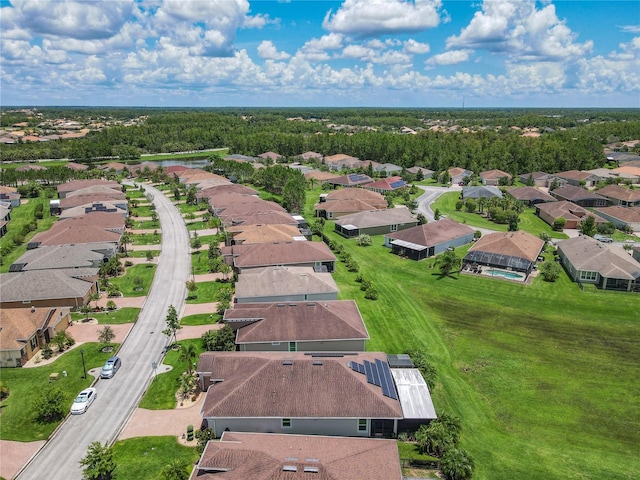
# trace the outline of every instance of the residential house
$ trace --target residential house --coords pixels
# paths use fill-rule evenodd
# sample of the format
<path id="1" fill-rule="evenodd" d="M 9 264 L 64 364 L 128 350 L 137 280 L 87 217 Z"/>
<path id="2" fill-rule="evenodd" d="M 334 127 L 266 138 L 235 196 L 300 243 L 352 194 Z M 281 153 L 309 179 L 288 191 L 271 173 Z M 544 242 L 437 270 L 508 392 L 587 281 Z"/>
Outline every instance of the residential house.
<path id="1" fill-rule="evenodd" d="M 605 290 L 640 291 L 640 263 L 629 255 L 620 247 L 612 245 L 606 245 L 586 235 L 559 241 L 557 245 L 559 259 L 574 282 L 593 284 Z"/>
<path id="2" fill-rule="evenodd" d="M 193 185 L 198 191 L 212 186 L 225 185 L 231 183 L 227 178 L 207 171 L 204 171 L 200 173 L 192 173 L 187 176 L 181 176 L 180 179 L 183 184 L 188 187 Z"/>
<path id="3" fill-rule="evenodd" d="M 431 179 L 433 175 L 435 172 L 432 170 L 425 168 L 417 166 L 414 166 L 407 169 L 407 172 L 413 175 L 417 175 L 419 171 L 420 172 L 422 173 L 424 179 Z"/>
<path id="4" fill-rule="evenodd" d="M 121 215 L 125 218 L 128 217 L 128 202 L 125 200 L 115 200 L 113 201 L 96 201 L 73 207 L 60 208 L 60 219 L 72 218 L 95 212 L 117 213 Z M 65 201 L 72 200 L 80 197 L 73 197 L 71 198 L 65 199 Z"/>
<path id="5" fill-rule="evenodd" d="M 157 171 L 161 166 L 156 162 L 150 161 L 146 161 L 136 165 L 129 166 L 136 174 L 140 174 L 146 171 L 153 173 Z"/>
<path id="6" fill-rule="evenodd" d="M 82 195 L 72 196 L 59 200 L 50 200 L 50 210 L 61 214 L 63 211 L 96 203 L 109 202 L 117 208 L 128 212 L 128 200 L 125 198 L 121 198 L 120 193 L 114 191 L 113 193 L 98 193 Z"/>
<path id="7" fill-rule="evenodd" d="M 387 209 L 388 203 L 384 196 L 380 193 L 358 188 L 344 188 L 320 196 L 320 202 L 314 205 L 315 213 L 315 217 L 322 217 L 328 219 L 334 219 L 348 214 L 375 209 Z"/>
<path id="8" fill-rule="evenodd" d="M 265 209 L 263 210 L 252 212 L 248 210 L 226 210 L 218 214 L 224 229 L 232 226 L 245 225 L 289 225 L 296 226 L 298 223 L 291 214 L 282 211 Z"/>
<path id="9" fill-rule="evenodd" d="M 315 478 L 324 480 L 335 479 L 403 480 L 396 440 L 389 439 L 346 437 L 332 437 L 316 435 L 305 435 L 237 432 L 225 431 L 219 440 L 208 442 L 189 480 L 207 480 L 244 479 L 279 480 L 287 478 Z"/>
<path id="10" fill-rule="evenodd" d="M 399 175 L 402 171 L 402 167 L 398 165 L 390 163 L 385 163 L 377 166 L 373 168 L 374 172 L 381 174 L 386 177 L 395 177 Z"/>
<path id="11" fill-rule="evenodd" d="M 98 179 L 87 179 L 85 180 L 74 180 L 61 184 L 56 187 L 60 199 L 64 199 L 69 194 L 88 187 L 100 186 L 104 186 L 118 192 L 122 193 L 122 186 L 117 182 Z"/>
<path id="12" fill-rule="evenodd" d="M 385 353 L 375 352 L 352 352 L 341 355 L 334 352 L 323 353 L 285 352 L 206 352 L 201 355 L 196 369 L 201 389 L 207 392 L 201 411 L 203 422 L 218 437 L 226 430 L 241 432 L 303 434 L 364 437 L 391 437 L 403 430 L 402 422 L 419 420 L 425 423 L 436 417 L 426 383 L 421 388 L 415 384 L 410 398 L 403 398 L 397 387 Z M 403 413 L 404 404 L 413 406 Z M 415 418 L 416 413 L 424 417 L 420 419 Z"/>
<path id="13" fill-rule="evenodd" d="M 104 171 L 109 171 L 113 170 L 116 174 L 120 174 L 127 170 L 128 170 L 129 166 L 127 164 L 120 162 L 109 162 L 109 163 L 97 166 L 97 169 Z"/>
<path id="14" fill-rule="evenodd" d="M 297 241 L 303 241 L 307 240 L 301 233 L 297 225 L 287 224 L 268 224 L 264 225 L 244 224 L 226 227 L 225 231 L 227 234 L 226 241 L 226 245 L 266 243 L 280 242 L 296 240 Z"/>
<path id="15" fill-rule="evenodd" d="M 5 186 L 0 185 L 0 201 L 4 201 L 9 202 L 11 207 L 14 208 L 20 206 L 21 195 L 17 192 L 17 188 Z"/>
<path id="16" fill-rule="evenodd" d="M 532 183 L 531 187 L 532 186 L 539 187 L 549 187 L 553 181 L 555 177 L 551 174 L 544 172 L 536 171 L 538 172 L 532 172 L 521 174 L 518 176 L 520 182 L 526 185 Z M 557 181 L 562 184 L 567 182 L 563 180 Z"/>
<path id="17" fill-rule="evenodd" d="M 114 243 L 119 244 L 120 238 L 125 228 L 125 220 L 122 215 L 116 213 L 94 212 L 82 216 L 64 219 L 53 224 L 49 230 L 37 233 L 27 244 L 27 249 L 36 248 L 40 246 L 104 242 Z"/>
<path id="18" fill-rule="evenodd" d="M 9 308 L 19 308 L 27 306 L 44 307 L 68 307 L 77 308 L 88 303 L 91 295 L 97 291 L 98 268 L 75 268 L 69 269 L 34 270 L 0 274 L 0 309 Z"/>
<path id="19" fill-rule="evenodd" d="M 453 184 L 458 184 L 464 182 L 473 175 L 472 171 L 459 167 L 453 167 L 447 170 L 450 178 L 450 182 Z"/>
<path id="20" fill-rule="evenodd" d="M 586 171 L 594 175 L 601 181 L 607 181 L 609 182 L 613 181 L 617 183 L 621 183 L 625 181 L 628 181 L 632 183 L 638 183 L 638 176 L 630 174 L 623 172 L 617 172 L 612 169 L 606 168 L 597 168 Z"/>
<path id="21" fill-rule="evenodd" d="M 7 232 L 7 227 L 8 223 L 11 219 L 11 208 L 0 204 L 0 237 L 4 236 Z"/>
<path id="22" fill-rule="evenodd" d="M 631 207 L 640 206 L 640 190 L 633 190 L 617 185 L 609 185 L 597 190 L 597 193 L 607 199 L 611 205 L 617 205 Z"/>
<path id="23" fill-rule="evenodd" d="M 303 159 L 302 160 L 302 161 L 307 162 L 315 160 L 318 161 L 322 161 L 323 157 L 323 155 L 319 153 L 311 151 L 307 151 L 299 155 L 299 158 Z"/>
<path id="24" fill-rule="evenodd" d="M 622 177 L 631 179 L 633 183 L 640 183 L 640 166 L 623 165 L 623 166 L 613 169 L 612 172 L 616 173 Z M 634 177 L 637 180 L 633 180 Z"/>
<path id="25" fill-rule="evenodd" d="M 279 242 L 264 244 L 234 245 L 230 247 L 223 247 L 222 252 L 225 262 L 236 269 L 239 273 L 243 273 L 246 269 L 274 266 L 293 266 L 312 267 L 315 271 L 334 272 L 337 259 L 324 242 L 308 241 L 293 241 L 291 242 Z"/>
<path id="26" fill-rule="evenodd" d="M 483 184 L 489 186 L 497 186 L 501 184 L 501 181 L 510 184 L 512 179 L 512 175 L 506 172 L 496 169 L 480 172 L 479 176 Z M 504 178 L 506 180 L 500 180 Z"/>
<path id="27" fill-rule="evenodd" d="M 559 200 L 564 200 L 572 202 L 583 207 L 594 207 L 607 206 L 609 202 L 608 202 L 607 198 L 597 193 L 591 192 L 583 188 L 571 185 L 566 185 L 550 191 L 551 195 Z"/>
<path id="28" fill-rule="evenodd" d="M 497 232 L 484 235 L 469 249 L 463 260 L 463 267 L 467 265 L 474 266 L 484 266 L 520 272 L 529 275 L 533 269 L 534 265 L 544 246 L 545 242 L 538 237 L 524 231 L 516 231 L 514 232 Z"/>
<path id="29" fill-rule="evenodd" d="M 569 171 L 559 172 L 554 174 L 553 176 L 560 179 L 564 180 L 571 186 L 579 187 L 583 186 L 588 187 L 593 187 L 597 184 L 600 179 L 598 176 L 586 171 L 571 170 Z"/>
<path id="30" fill-rule="evenodd" d="M 80 268 L 100 268 L 103 263 L 117 253 L 117 249 L 114 243 L 105 243 L 103 244 L 70 244 L 47 246 L 28 250 L 10 265 L 9 270 L 11 272 L 34 270 L 67 269 Z"/>
<path id="31" fill-rule="evenodd" d="M 640 262 L 640 246 L 636 246 L 632 247 L 632 256 L 636 261 Z"/>
<path id="32" fill-rule="evenodd" d="M 556 202 L 557 199 L 535 187 L 526 186 L 524 187 L 520 187 L 510 188 L 505 191 L 506 195 L 514 199 L 522 202 L 528 206 L 532 207 L 539 203 Z"/>
<path id="33" fill-rule="evenodd" d="M 89 166 L 87 165 L 74 162 L 66 162 L 65 167 L 71 169 L 69 170 L 78 171 L 83 171 L 88 170 Z"/>
<path id="34" fill-rule="evenodd" d="M 392 176 L 394 177 L 389 177 L 372 182 L 365 185 L 361 188 L 383 194 L 406 189 L 407 184 L 402 177 L 398 176 Z"/>
<path id="35" fill-rule="evenodd" d="M 358 160 L 357 158 L 344 154 L 333 154 L 335 155 L 325 156 L 323 162 L 332 170 L 338 170 L 339 168 L 338 163 L 348 159 Z"/>
<path id="36" fill-rule="evenodd" d="M 367 175 L 358 173 L 352 173 L 331 179 L 327 179 L 325 183 L 332 185 L 335 187 L 341 186 L 344 187 L 354 187 L 369 184 L 375 182 L 372 178 Z"/>
<path id="37" fill-rule="evenodd" d="M 305 179 L 310 182 L 316 182 L 321 184 L 325 183 L 329 180 L 335 179 L 341 176 L 330 172 L 318 171 L 320 170 L 315 170 L 304 174 Z"/>
<path id="38" fill-rule="evenodd" d="M 536 215 L 553 227 L 556 219 L 560 218 L 564 218 L 566 222 L 563 228 L 570 229 L 577 229 L 585 218 L 592 215 L 597 223 L 607 223 L 603 218 L 572 202 L 564 201 L 549 202 L 536 205 Z"/>
<path id="39" fill-rule="evenodd" d="M 502 191 L 498 187 L 494 186 L 464 186 L 461 193 L 463 199 L 496 198 L 503 198 Z"/>
<path id="40" fill-rule="evenodd" d="M 234 302 L 239 303 L 276 302 L 300 302 L 305 301 L 316 302 L 337 300 L 339 289 L 331 274 L 327 272 L 316 272 L 312 267 L 278 266 L 248 269 L 238 275 L 238 279 L 235 285 L 235 291 Z"/>
<path id="41" fill-rule="evenodd" d="M 275 152 L 270 151 L 258 155 L 258 158 L 262 159 L 264 161 L 276 163 L 280 160 L 286 158 L 281 155 Z"/>
<path id="42" fill-rule="evenodd" d="M 325 300 L 320 302 L 237 303 L 230 309 L 225 310 L 223 321 L 236 332 L 235 342 L 240 351 L 314 352 L 363 352 L 369 336 L 358 308 L 354 300 Z"/>
<path id="43" fill-rule="evenodd" d="M 618 228 L 622 228 L 629 227 L 636 232 L 640 232 L 640 206 L 636 207 L 624 207 L 617 205 L 615 206 L 595 208 L 594 211 L 597 215 L 605 220 L 612 222 Z"/>
<path id="44" fill-rule="evenodd" d="M 38 308 L 34 307 L 5 308 L 0 309 L 0 367 L 21 367 L 29 360 L 60 331 L 64 331 L 71 323 L 70 312 L 69 308 L 42 307 Z"/>
<path id="45" fill-rule="evenodd" d="M 441 220 L 417 226 L 395 233 L 385 235 L 384 245 L 390 248 L 394 254 L 416 260 L 421 260 L 441 253 L 451 248 L 455 248 L 472 242 L 475 232 L 472 228 L 450 219 L 441 219 Z"/>
<path id="46" fill-rule="evenodd" d="M 200 201 L 205 201 L 211 204 L 211 197 L 222 195 L 234 194 L 259 196 L 259 192 L 249 187 L 242 185 L 230 183 L 220 184 L 207 187 L 202 189 L 196 193 L 196 198 Z"/>
<path id="47" fill-rule="evenodd" d="M 189 167 L 182 165 L 171 165 L 164 168 L 167 174 L 168 175 L 174 177 L 178 177 L 179 179 L 180 174 L 185 171 L 190 169 Z"/>
<path id="48" fill-rule="evenodd" d="M 102 199 L 111 199 L 126 200 L 126 194 L 120 189 L 112 188 L 106 185 L 94 185 L 81 188 L 67 193 L 63 199 L 61 199 L 61 203 L 77 197 L 102 196 Z"/>
<path id="49" fill-rule="evenodd" d="M 381 210 L 371 210 L 342 216 L 335 221 L 335 231 L 346 238 L 352 238 L 357 237 L 363 234 L 372 235 L 379 235 L 415 227 L 418 223 L 417 219 L 406 207 L 403 206 L 394 208 Z"/>

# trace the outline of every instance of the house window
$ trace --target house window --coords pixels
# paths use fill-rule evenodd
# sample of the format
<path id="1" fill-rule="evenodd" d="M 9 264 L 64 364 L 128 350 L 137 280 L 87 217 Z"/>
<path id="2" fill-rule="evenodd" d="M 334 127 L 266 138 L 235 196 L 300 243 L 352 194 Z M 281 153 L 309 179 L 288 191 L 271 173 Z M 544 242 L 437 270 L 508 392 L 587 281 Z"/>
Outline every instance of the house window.
<path id="1" fill-rule="evenodd" d="M 596 281 L 598 277 L 598 272 L 582 271 L 580 273 L 580 280 L 589 281 Z"/>
<path id="2" fill-rule="evenodd" d="M 283 418 L 281 422 L 281 425 L 283 429 L 286 428 L 291 428 L 292 426 L 292 420 L 289 418 Z"/>
<path id="3" fill-rule="evenodd" d="M 272 342 L 270 343 L 274 346 L 276 346 L 280 345 L 280 342 Z"/>
<path id="4" fill-rule="evenodd" d="M 328 220 L 329 219 L 333 218 L 333 213 L 331 212 L 326 212 L 327 216 Z"/>
<path id="5" fill-rule="evenodd" d="M 369 429 L 367 427 L 367 423 L 368 423 L 366 419 L 359 419 L 358 422 L 358 432 L 365 432 Z"/>
<path id="6" fill-rule="evenodd" d="M 36 336 L 33 336 L 30 340 L 30 348 L 32 352 L 37 348 L 37 344 L 38 345 Z"/>
<path id="7" fill-rule="evenodd" d="M 297 343 L 295 342 L 289 342 L 289 346 L 288 351 L 291 352 L 296 352 L 297 350 Z"/>
<path id="8" fill-rule="evenodd" d="M 392 232 L 396 232 L 398 229 L 398 225 L 396 224 L 390 226 L 390 231 Z"/>

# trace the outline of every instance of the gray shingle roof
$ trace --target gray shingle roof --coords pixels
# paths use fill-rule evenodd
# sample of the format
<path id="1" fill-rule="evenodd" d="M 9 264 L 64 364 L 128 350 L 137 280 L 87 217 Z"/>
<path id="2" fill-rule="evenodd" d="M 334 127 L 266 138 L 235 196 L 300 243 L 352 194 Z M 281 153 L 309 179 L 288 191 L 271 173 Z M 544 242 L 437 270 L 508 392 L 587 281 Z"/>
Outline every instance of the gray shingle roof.
<path id="1" fill-rule="evenodd" d="M 237 298 L 248 298 L 308 294 L 312 295 L 333 293 L 337 293 L 339 290 L 335 281 L 330 273 L 317 273 L 310 267 L 291 267 L 269 267 L 262 269 L 249 270 L 240 274 L 235 286 L 235 293 Z"/>
<path id="2" fill-rule="evenodd" d="M 93 283 L 90 279 L 85 280 L 78 278 L 85 275 L 90 277 L 97 275 L 97 269 L 73 269 L 74 277 L 68 269 L 57 269 L 53 270 L 30 271 L 0 274 L 0 302 L 13 302 L 29 300 L 43 300 L 65 298 L 75 298 L 84 297 L 92 287 Z"/>
<path id="3" fill-rule="evenodd" d="M 590 237 L 582 235 L 578 237 L 572 238 L 558 242 L 558 248 L 575 268 L 580 271 L 588 271 L 597 272 L 602 276 L 608 278 L 615 278 L 631 280 L 640 278 L 640 264 L 635 260 L 620 247 L 612 245 L 606 245 Z"/>

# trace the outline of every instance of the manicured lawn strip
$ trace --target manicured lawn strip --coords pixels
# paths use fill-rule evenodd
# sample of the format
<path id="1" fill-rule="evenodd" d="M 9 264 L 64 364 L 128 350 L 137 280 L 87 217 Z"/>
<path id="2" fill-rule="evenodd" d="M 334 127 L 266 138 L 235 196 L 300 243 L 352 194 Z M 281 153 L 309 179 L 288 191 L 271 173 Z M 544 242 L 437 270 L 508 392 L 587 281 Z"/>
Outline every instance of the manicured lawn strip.
<path id="1" fill-rule="evenodd" d="M 180 354 L 180 350 L 169 350 L 162 363 L 174 367 L 169 371 L 164 373 L 158 374 L 149 386 L 142 399 L 138 407 L 142 408 L 156 410 L 164 410 L 176 408 L 176 400 L 175 395 L 179 387 L 178 380 L 181 374 L 187 370 L 187 362 L 178 360 Z M 179 344 L 194 344 L 198 355 L 203 352 L 201 339 L 187 339 L 178 341 Z M 177 335 L 180 339 L 180 330 Z"/>
<path id="2" fill-rule="evenodd" d="M 177 205 L 178 210 L 183 214 L 200 212 L 204 213 L 208 208 L 208 204 L 204 203 L 199 203 L 195 205 L 190 205 L 185 203 L 181 203 Z"/>
<path id="3" fill-rule="evenodd" d="M 160 224 L 159 220 L 154 221 L 152 220 L 144 220 L 142 221 L 138 221 L 134 223 L 133 230 L 138 230 L 136 229 L 144 230 L 155 229 L 160 230 Z"/>
<path id="4" fill-rule="evenodd" d="M 49 209 L 49 199 L 42 194 L 40 197 L 31 199 L 26 203 L 12 209 L 11 212 L 11 219 L 7 225 L 7 233 L 0 240 L 0 247 L 7 245 L 13 245 L 15 236 L 20 234 L 24 225 L 30 224 L 33 221 L 35 209 L 37 204 L 43 204 L 43 219 L 37 221 L 37 229 L 31 232 L 24 237 L 24 242 L 20 245 L 14 246 L 10 253 L 3 255 L 0 267 L 0 273 L 7 273 L 11 264 L 26 252 L 27 243 L 38 233 L 50 229 L 57 219 L 55 216 L 50 216 Z"/>
<path id="5" fill-rule="evenodd" d="M 160 244 L 161 240 L 161 234 L 159 233 L 153 234 L 155 233 L 151 233 L 135 234 L 135 233 L 131 235 L 132 245 L 143 245 Z"/>
<path id="6" fill-rule="evenodd" d="M 187 316 L 181 318 L 180 323 L 182 325 L 189 326 L 212 325 L 212 326 L 216 324 L 220 318 L 218 314 L 214 312 L 211 314 L 196 314 Z"/>
<path id="7" fill-rule="evenodd" d="M 118 324 L 133 323 L 136 321 L 141 309 L 132 307 L 123 307 L 112 311 L 100 312 L 93 312 L 89 313 L 89 317 L 97 320 L 99 324 Z M 72 312 L 71 316 L 74 321 L 82 322 L 82 320 L 86 318 L 87 314 Z"/>
<path id="8" fill-rule="evenodd" d="M 416 348 L 423 350 L 437 369 L 439 382 L 433 393 L 436 409 L 460 416 L 463 426 L 462 444 L 475 459 L 477 479 L 620 478 L 634 478 L 640 476 L 640 461 L 633 452 L 640 442 L 640 432 L 631 426 L 640 415 L 638 375 L 640 362 L 640 345 L 637 341 L 637 295 L 583 295 L 564 273 L 557 283 L 545 283 L 539 278 L 527 285 L 461 274 L 455 278 L 442 278 L 428 267 L 434 261 L 418 262 L 401 259 L 382 246 L 382 237 L 374 237 L 374 245 L 366 248 L 350 246 L 349 251 L 360 267 L 361 273 L 373 283 L 379 294 L 378 301 L 366 300 L 350 272 L 340 263 L 334 276 L 340 288 L 340 298 L 356 300 L 371 336 L 366 350 L 400 353 Z M 340 236 L 328 233 L 335 242 L 346 243 Z"/>
<path id="9" fill-rule="evenodd" d="M 438 458 L 425 454 L 419 452 L 418 446 L 416 443 L 397 441 L 399 455 L 401 459 L 411 459 L 427 461 L 431 461 L 438 462 Z"/>
<path id="10" fill-rule="evenodd" d="M 454 191 L 443 194 L 430 206 L 434 212 L 438 208 L 442 214 L 458 222 L 466 224 L 473 227 L 485 228 L 498 231 L 507 231 L 508 226 L 505 224 L 497 224 L 483 217 L 477 213 L 469 213 L 463 210 L 459 211 L 455 210 L 455 205 L 459 198 L 459 192 Z M 565 233 L 554 231 L 548 224 L 535 215 L 535 209 L 531 208 L 527 208 L 520 216 L 519 230 L 520 229 L 537 236 L 541 233 L 546 233 L 553 238 L 569 238 Z"/>
<path id="11" fill-rule="evenodd" d="M 50 364 L 32 368 L 2 368 L 2 383 L 10 389 L 10 396 L 0 403 L 2 421 L 0 431 L 0 438 L 4 440 L 25 441 L 46 440 L 60 422 L 46 423 L 39 422 L 33 409 L 31 399 L 45 388 L 49 387 L 49 374 L 54 373 L 60 373 L 57 381 L 50 385 L 60 387 L 65 393 L 65 408 L 67 412 L 75 397 L 81 390 L 90 386 L 93 380 L 92 376 L 88 374 L 86 379 L 82 379 L 83 373 L 82 360 L 80 348 L 84 350 L 84 355 L 86 370 L 102 366 L 108 357 L 114 354 L 101 352 L 102 345 L 98 343 L 85 343 L 81 347 L 77 347 L 65 353 L 56 360 Z M 66 378 L 62 374 L 63 370 L 67 372 Z"/>
<path id="12" fill-rule="evenodd" d="M 230 288 L 230 284 L 221 282 L 212 281 L 208 282 L 197 282 L 198 287 L 196 291 L 188 294 L 193 296 L 196 298 L 187 298 L 187 304 L 196 304 L 216 302 L 216 295 L 219 290 L 226 288 Z"/>
<path id="13" fill-rule="evenodd" d="M 194 231 L 212 228 L 209 223 L 210 222 L 197 221 L 193 221 L 195 222 L 189 223 L 187 225 L 187 229 L 190 231 Z"/>
<path id="14" fill-rule="evenodd" d="M 174 460 L 182 461 L 192 467 L 199 457 L 196 448 L 179 444 L 174 436 L 162 436 L 158 437 L 139 437 L 118 441 L 113 445 L 114 460 L 116 467 L 115 473 L 119 479 L 153 480 L 161 478 L 161 471 Z M 199 427 L 194 424 L 194 428 Z"/>
<path id="15" fill-rule="evenodd" d="M 142 199 L 146 200 L 145 192 L 140 190 L 136 188 L 128 188 L 126 194 L 126 196 L 127 200 L 136 199 Z"/>
<path id="16" fill-rule="evenodd" d="M 128 257 L 137 258 L 146 258 L 146 255 L 147 251 L 143 250 L 129 250 L 127 254 Z M 160 253 L 160 250 L 150 250 L 154 257 L 158 257 Z M 125 259 L 126 261 L 126 256 Z"/>
<path id="17" fill-rule="evenodd" d="M 125 297 L 133 297 L 146 296 L 150 288 L 157 265 L 155 264 L 147 264 L 145 263 L 132 266 L 127 268 L 124 276 L 109 279 L 110 283 L 114 284 Z M 139 287 L 133 282 L 136 277 L 142 278 L 141 290 L 135 290 Z"/>
<path id="18" fill-rule="evenodd" d="M 140 203 L 139 202 L 139 206 L 131 210 L 130 215 L 135 218 L 136 216 L 139 217 L 149 217 L 151 216 L 153 211 L 154 211 L 150 206 L 144 205 L 140 205 Z"/>
<path id="19" fill-rule="evenodd" d="M 208 251 L 206 250 L 191 252 L 192 262 L 192 272 L 196 275 L 209 273 L 208 264 Z"/>
<path id="20" fill-rule="evenodd" d="M 196 158 L 207 158 L 211 156 L 220 155 L 224 156 L 228 154 L 228 149 L 225 149 L 217 151 L 207 151 L 193 152 L 181 154 L 163 153 L 164 154 L 145 155 L 140 158 L 142 162 L 162 160 L 186 160 Z"/>
<path id="21" fill-rule="evenodd" d="M 218 237 L 216 236 L 218 235 L 198 235 L 199 238 L 202 244 L 208 246 L 212 241 L 216 241 Z"/>

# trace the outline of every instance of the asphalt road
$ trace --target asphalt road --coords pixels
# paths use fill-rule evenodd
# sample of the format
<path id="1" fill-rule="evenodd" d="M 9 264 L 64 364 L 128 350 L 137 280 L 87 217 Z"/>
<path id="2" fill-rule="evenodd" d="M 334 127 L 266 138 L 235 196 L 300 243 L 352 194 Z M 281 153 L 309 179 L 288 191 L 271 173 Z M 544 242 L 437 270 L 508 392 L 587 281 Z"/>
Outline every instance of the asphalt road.
<path id="1" fill-rule="evenodd" d="M 168 339 L 163 333 L 168 306 L 173 304 L 180 315 L 184 307 L 187 292 L 185 285 L 190 273 L 189 236 L 182 216 L 167 197 L 153 187 L 145 186 L 146 190 L 153 195 L 162 230 L 161 253 L 158 260 L 157 269 L 148 297 L 140 313 L 138 320 L 118 352 L 122 360 L 122 367 L 112 379 L 98 380 L 94 385 L 97 390 L 97 396 L 92 406 L 82 415 L 69 416 L 44 446 L 16 478 L 22 480 L 74 480 L 83 478 L 79 460 L 86 455 L 88 445 L 95 441 L 112 444 L 119 434 L 155 375 L 151 364 L 162 361 L 164 347 L 168 344 Z"/>

